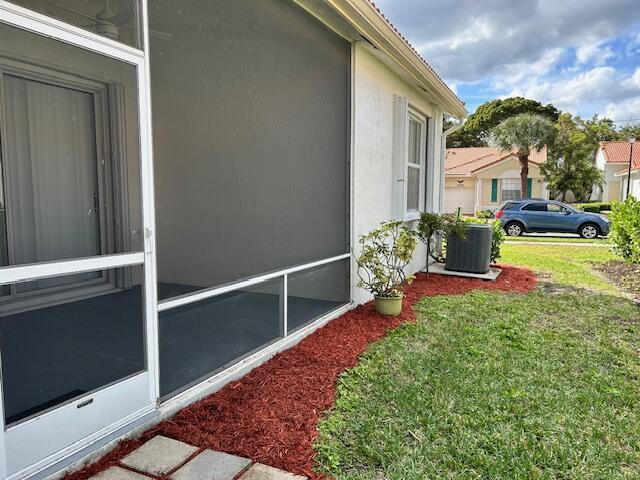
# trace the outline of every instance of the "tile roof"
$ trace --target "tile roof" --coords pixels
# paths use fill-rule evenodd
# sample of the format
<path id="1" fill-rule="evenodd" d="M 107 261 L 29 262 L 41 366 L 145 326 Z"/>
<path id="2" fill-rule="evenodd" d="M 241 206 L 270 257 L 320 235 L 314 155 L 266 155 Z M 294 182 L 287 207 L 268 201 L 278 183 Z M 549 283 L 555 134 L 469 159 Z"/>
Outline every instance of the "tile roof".
<path id="1" fill-rule="evenodd" d="M 452 175 L 472 175 L 478 170 L 507 159 L 515 154 L 514 152 L 510 153 L 506 153 L 495 147 L 470 147 L 466 148 L 453 148 L 447 149 L 445 164 L 445 174 Z M 538 152 L 534 150 L 529 157 L 530 163 L 539 165 L 547 161 L 547 150 L 545 148 Z"/>
<path id="2" fill-rule="evenodd" d="M 455 93 L 435 70 L 419 52 L 413 46 L 409 41 L 395 26 L 384 14 L 378 6 L 371 0 L 366 0 L 395 33 L 413 52 L 420 60 L 441 82 L 464 106 L 465 102 Z"/>
<path id="3" fill-rule="evenodd" d="M 606 163 L 616 164 L 621 163 L 628 164 L 630 153 L 630 146 L 629 142 L 625 140 L 626 141 L 610 141 L 600 142 L 600 146 L 603 151 Z M 633 156 L 632 169 L 640 168 L 640 142 L 638 142 L 634 145 L 633 152 Z"/>

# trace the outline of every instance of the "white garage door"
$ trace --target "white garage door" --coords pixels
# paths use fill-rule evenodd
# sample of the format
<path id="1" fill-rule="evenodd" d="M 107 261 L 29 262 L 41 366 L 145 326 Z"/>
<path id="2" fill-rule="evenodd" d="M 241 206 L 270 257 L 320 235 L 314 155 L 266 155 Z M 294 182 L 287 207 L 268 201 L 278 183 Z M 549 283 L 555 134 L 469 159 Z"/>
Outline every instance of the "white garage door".
<path id="1" fill-rule="evenodd" d="M 475 198 L 475 188 L 460 187 L 445 188 L 444 201 L 444 213 L 455 213 L 459 207 L 461 208 L 463 214 L 474 214 Z"/>

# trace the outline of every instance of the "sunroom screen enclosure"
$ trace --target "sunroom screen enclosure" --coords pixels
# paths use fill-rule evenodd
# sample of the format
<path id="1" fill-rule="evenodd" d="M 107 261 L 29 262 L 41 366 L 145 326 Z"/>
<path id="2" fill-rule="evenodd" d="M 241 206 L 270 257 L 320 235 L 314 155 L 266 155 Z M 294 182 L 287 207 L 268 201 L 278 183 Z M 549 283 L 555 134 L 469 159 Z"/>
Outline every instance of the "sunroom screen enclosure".
<path id="1" fill-rule="evenodd" d="M 350 210 L 351 45 L 290 0 L 180 2 L 170 1 L 0 0 L 0 422 L 0 478 L 18 479 L 60 468 L 59 464 L 158 416 L 160 402 L 169 410 L 196 397 L 200 390 L 193 390 L 171 403 L 167 400 L 222 371 L 212 382 L 223 383 L 234 373 L 226 368 L 276 342 L 273 348 L 250 360 L 253 366 L 279 348 L 307 333 L 304 328 L 350 302 Z"/>
<path id="2" fill-rule="evenodd" d="M 149 4 L 156 200 L 158 296 L 161 302 L 159 319 L 161 396 L 171 396 L 231 363 L 348 302 L 349 290 L 348 166 L 350 111 L 350 45 L 297 6 L 284 0 L 186 2 L 158 0 Z"/>

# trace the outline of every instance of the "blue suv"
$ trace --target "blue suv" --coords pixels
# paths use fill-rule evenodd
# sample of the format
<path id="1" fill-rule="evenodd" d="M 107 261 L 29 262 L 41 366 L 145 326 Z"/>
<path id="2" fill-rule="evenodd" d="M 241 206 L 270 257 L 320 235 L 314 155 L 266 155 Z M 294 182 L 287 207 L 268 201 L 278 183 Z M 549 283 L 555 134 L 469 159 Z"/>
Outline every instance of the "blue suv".
<path id="1" fill-rule="evenodd" d="M 581 237 L 591 239 L 596 238 L 600 235 L 605 236 L 609 233 L 610 223 L 609 219 L 603 215 L 578 211 L 565 204 L 554 201 L 535 199 L 525 199 L 514 201 L 508 201 L 496 212 L 496 216 L 500 221 L 504 229 L 509 236 L 518 236 L 526 232 L 550 232 L 579 234 Z"/>

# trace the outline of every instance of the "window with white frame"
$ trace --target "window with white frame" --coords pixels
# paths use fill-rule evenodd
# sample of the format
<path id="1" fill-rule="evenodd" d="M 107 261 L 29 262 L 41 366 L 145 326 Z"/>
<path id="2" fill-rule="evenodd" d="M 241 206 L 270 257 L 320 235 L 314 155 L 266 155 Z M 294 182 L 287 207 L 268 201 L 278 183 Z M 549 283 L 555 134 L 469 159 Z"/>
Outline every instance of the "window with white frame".
<path id="1" fill-rule="evenodd" d="M 409 111 L 408 134 L 408 144 L 406 172 L 406 213 L 405 217 L 411 217 L 419 213 L 424 202 L 424 193 L 425 187 L 424 178 L 424 174 L 426 155 L 426 119 L 415 112 Z"/>
<path id="2" fill-rule="evenodd" d="M 409 105 L 406 98 L 397 96 L 395 100 L 394 151 L 394 214 L 396 218 L 403 220 L 414 220 L 418 218 L 425 205 L 427 141 L 427 118 Z"/>
<path id="3" fill-rule="evenodd" d="M 507 179 L 501 179 L 501 200 L 504 201 L 516 200 L 522 198 L 521 191 L 521 179 L 516 179 L 511 178 Z"/>

